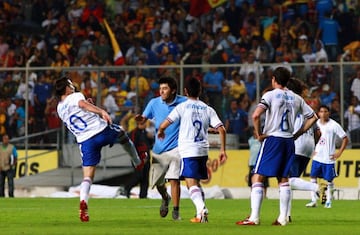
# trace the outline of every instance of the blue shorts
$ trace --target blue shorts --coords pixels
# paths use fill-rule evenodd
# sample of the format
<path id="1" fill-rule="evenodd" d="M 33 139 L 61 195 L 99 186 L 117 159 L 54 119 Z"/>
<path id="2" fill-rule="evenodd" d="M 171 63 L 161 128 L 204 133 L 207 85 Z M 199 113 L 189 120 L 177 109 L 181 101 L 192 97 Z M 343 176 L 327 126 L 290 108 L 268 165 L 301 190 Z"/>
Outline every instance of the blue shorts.
<path id="1" fill-rule="evenodd" d="M 79 147 L 82 160 L 82 166 L 95 166 L 100 162 L 101 156 L 101 150 L 103 146 L 109 145 L 111 146 L 117 141 L 124 135 L 126 135 L 126 134 L 120 126 L 112 124 L 112 125 L 107 127 L 102 131 L 89 139 L 81 143 L 79 143 Z"/>
<path id="2" fill-rule="evenodd" d="M 337 178 L 337 174 L 335 170 L 335 164 L 329 164 L 321 163 L 317 161 L 313 161 L 312 164 L 310 176 L 312 178 L 322 178 L 327 181 L 331 183 L 336 176 Z"/>
<path id="3" fill-rule="evenodd" d="M 206 165 L 208 158 L 208 156 L 204 156 L 200 157 L 196 157 L 182 158 L 181 167 L 181 173 L 180 178 L 182 179 L 186 178 L 199 179 L 208 179 L 207 165 Z"/>
<path id="4" fill-rule="evenodd" d="M 268 177 L 274 177 L 287 178 L 292 164 L 295 157 L 295 146 L 293 138 L 286 138 L 270 136 L 266 138 L 261 146 L 254 169 L 254 173 L 257 174 Z"/>
<path id="5" fill-rule="evenodd" d="M 311 158 L 299 155 L 295 155 L 297 156 L 295 157 L 292 165 L 290 169 L 289 177 L 300 177 L 303 173 L 305 170 Z"/>

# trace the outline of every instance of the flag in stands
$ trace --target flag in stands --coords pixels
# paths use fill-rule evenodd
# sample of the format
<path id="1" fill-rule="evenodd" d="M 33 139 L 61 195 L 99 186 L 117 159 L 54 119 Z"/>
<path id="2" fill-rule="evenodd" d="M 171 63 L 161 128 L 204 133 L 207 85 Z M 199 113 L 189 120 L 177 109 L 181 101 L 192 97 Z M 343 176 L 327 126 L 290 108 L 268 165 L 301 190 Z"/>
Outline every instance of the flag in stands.
<path id="1" fill-rule="evenodd" d="M 211 9 L 219 6 L 227 1 L 228 0 L 191 0 L 190 3 L 190 7 L 189 14 L 194 17 L 198 17 L 209 12 Z"/>
<path id="2" fill-rule="evenodd" d="M 125 61 L 125 59 L 120 49 L 120 47 L 117 41 L 113 32 L 108 24 L 106 19 L 103 19 L 103 22 L 109 35 L 113 49 L 114 53 L 114 65 L 124 65 Z"/>
<path id="3" fill-rule="evenodd" d="M 227 1 L 228 0 L 208 0 L 208 2 L 212 9 L 213 8 L 217 7 L 219 6 Z"/>

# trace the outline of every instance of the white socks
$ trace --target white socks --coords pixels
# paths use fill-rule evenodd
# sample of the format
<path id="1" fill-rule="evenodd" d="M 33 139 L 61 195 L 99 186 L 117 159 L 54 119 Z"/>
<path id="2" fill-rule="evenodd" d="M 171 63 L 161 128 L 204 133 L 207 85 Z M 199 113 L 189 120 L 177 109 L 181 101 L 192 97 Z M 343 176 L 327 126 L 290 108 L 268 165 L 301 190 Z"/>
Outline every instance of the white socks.
<path id="1" fill-rule="evenodd" d="M 197 186 L 191 186 L 189 189 L 189 191 L 190 197 L 194 204 L 196 208 L 196 212 L 197 216 L 201 215 L 202 210 L 204 209 L 205 205 L 202 194 L 202 190 Z"/>
<path id="2" fill-rule="evenodd" d="M 291 188 L 291 189 L 295 190 L 312 191 L 316 192 L 318 189 L 318 184 L 317 186 L 316 181 L 314 182 L 310 182 L 297 177 L 295 178 L 290 178 L 289 181 Z"/>
<path id="3" fill-rule="evenodd" d="M 250 221 L 258 221 L 260 217 L 260 211 L 264 194 L 264 186 L 262 182 L 257 182 L 252 184 L 251 195 L 251 214 L 249 218 Z"/>
<path id="4" fill-rule="evenodd" d="M 284 182 L 279 184 L 279 192 L 280 210 L 280 214 L 278 218 L 278 222 L 282 223 L 286 223 L 286 219 L 288 211 L 289 200 L 291 199 L 291 191 L 290 186 L 288 182 Z"/>
<path id="5" fill-rule="evenodd" d="M 80 201 L 84 200 L 87 204 L 88 202 L 90 189 L 92 182 L 92 181 L 89 177 L 85 177 L 82 182 L 80 186 Z"/>

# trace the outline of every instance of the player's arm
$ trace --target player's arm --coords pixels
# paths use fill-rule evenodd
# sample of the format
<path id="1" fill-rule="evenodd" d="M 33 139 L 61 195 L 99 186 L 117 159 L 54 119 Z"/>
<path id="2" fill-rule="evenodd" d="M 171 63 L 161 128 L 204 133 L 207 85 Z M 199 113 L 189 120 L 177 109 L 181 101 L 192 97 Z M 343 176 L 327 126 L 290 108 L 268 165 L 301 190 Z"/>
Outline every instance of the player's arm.
<path id="1" fill-rule="evenodd" d="M 261 131 L 261 122 L 260 118 L 261 116 L 265 111 L 266 110 L 258 106 L 254 111 L 253 115 L 252 116 L 254 127 L 254 132 L 255 138 L 256 138 L 260 141 L 262 141 L 266 136 L 263 135 Z"/>
<path id="2" fill-rule="evenodd" d="M 224 164 L 225 163 L 227 159 L 226 148 L 226 130 L 224 126 L 219 126 L 217 129 L 218 133 L 219 131 L 220 143 L 220 151 L 219 155 L 220 165 Z"/>
<path id="3" fill-rule="evenodd" d="M 314 112 L 314 115 L 310 118 L 306 119 L 303 126 L 294 134 L 294 139 L 296 139 L 304 133 L 310 128 L 311 128 L 313 124 L 317 121 L 318 118 L 316 114 Z"/>
<path id="4" fill-rule="evenodd" d="M 345 149 L 348 143 L 348 141 L 349 141 L 347 136 L 346 136 L 342 138 L 342 142 L 340 147 L 335 153 L 332 157 L 334 161 L 335 160 L 338 159 L 341 155 Z"/>
<path id="5" fill-rule="evenodd" d="M 148 119 L 146 117 L 140 114 L 136 114 L 135 116 L 135 120 L 138 122 L 143 123 Z"/>
<path id="6" fill-rule="evenodd" d="M 165 119 L 160 125 L 158 130 L 157 135 L 159 139 L 163 139 L 165 136 L 165 129 L 172 123 L 167 119 Z"/>
<path id="7" fill-rule="evenodd" d="M 112 123 L 111 117 L 109 115 L 106 111 L 96 106 L 85 100 L 80 100 L 78 104 L 80 108 L 84 109 L 84 110 L 97 114 L 110 124 Z"/>

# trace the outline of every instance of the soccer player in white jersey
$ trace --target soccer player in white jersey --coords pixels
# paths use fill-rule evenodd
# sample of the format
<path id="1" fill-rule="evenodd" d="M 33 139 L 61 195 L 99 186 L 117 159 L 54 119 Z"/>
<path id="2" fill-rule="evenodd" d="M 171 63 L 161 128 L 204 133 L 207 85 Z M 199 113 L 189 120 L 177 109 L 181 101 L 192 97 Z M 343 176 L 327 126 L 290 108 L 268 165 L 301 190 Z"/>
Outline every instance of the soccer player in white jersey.
<path id="1" fill-rule="evenodd" d="M 283 226 L 287 224 L 287 213 L 291 192 L 290 186 L 288 180 L 289 171 L 295 157 L 295 149 L 294 140 L 310 128 L 317 119 L 317 117 L 313 110 L 309 107 L 301 97 L 285 87 L 290 79 L 290 71 L 284 67 L 279 67 L 274 70 L 272 78 L 272 84 L 273 90 L 265 93 L 262 97 L 252 116 L 253 120 L 256 137 L 261 141 L 263 141 L 254 170 L 254 174 L 252 178 L 251 205 L 251 213 L 249 217 L 241 221 L 236 222 L 237 225 L 258 225 L 260 222 L 260 211 L 263 198 L 263 189 L 264 191 L 263 181 L 265 177 L 277 177 L 279 189 L 280 213 L 279 215 L 272 225 L 281 225 Z M 299 113 L 303 115 L 305 119 L 304 125 L 294 134 L 294 125 L 296 117 Z M 265 112 L 265 122 L 263 130 L 260 127 L 260 117 Z"/>
<path id="2" fill-rule="evenodd" d="M 312 127 L 299 137 L 295 141 L 295 157 L 292 165 L 290 169 L 289 179 L 289 183 L 292 190 L 296 190 L 311 191 L 315 198 L 319 195 L 319 187 L 317 183 L 307 181 L 299 177 L 304 173 L 315 147 L 315 138 L 314 134 L 315 124 Z M 307 85 L 300 80 L 299 79 L 291 78 L 286 87 L 291 90 L 297 94 L 303 97 L 307 96 Z M 304 122 L 304 118 L 302 114 L 297 114 L 294 125 L 294 134 L 300 129 Z M 291 222 L 291 198 L 289 202 L 287 217 L 288 221 Z"/>
<path id="3" fill-rule="evenodd" d="M 109 114 L 104 110 L 87 101 L 82 93 L 76 92 L 70 78 L 65 75 L 57 80 L 55 85 L 56 93 L 59 99 L 57 110 L 59 116 L 66 126 L 74 135 L 78 143 L 82 159 L 83 179 L 80 188 L 80 211 L 79 215 L 82 222 L 89 222 L 88 208 L 89 192 L 95 175 L 96 165 L 100 162 L 101 156 L 101 150 L 103 146 L 112 145 L 118 140 L 129 154 L 133 163 L 137 168 L 141 167 L 142 163 L 133 144 L 124 131 L 120 126 L 113 124 Z"/>
<path id="4" fill-rule="evenodd" d="M 221 145 L 220 147 L 219 160 L 220 164 L 224 164 L 227 158 L 225 149 L 226 139 L 226 131 L 215 110 L 203 102 L 198 99 L 201 91 L 201 84 L 197 79 L 191 78 L 187 83 L 184 90 L 188 100 L 178 105 L 161 124 L 158 130 L 157 136 L 162 140 L 165 136 L 165 129 L 173 123 L 180 120 L 180 128 L 178 146 L 182 161 L 181 174 L 181 178 L 185 179 L 186 184 L 189 191 L 190 197 L 196 208 L 196 216 L 189 221 L 195 223 L 203 223 L 207 222 L 208 210 L 205 204 L 200 183 L 200 179 L 208 179 L 206 163 L 208 159 L 209 142 L 208 141 L 208 130 L 210 126 L 214 128 L 219 132 Z"/>
<path id="5" fill-rule="evenodd" d="M 312 182 L 316 182 L 318 178 L 322 178 L 327 181 L 327 186 L 325 208 L 331 208 L 332 204 L 332 192 L 334 188 L 333 180 L 337 175 L 335 168 L 335 162 L 341 155 L 345 149 L 348 143 L 348 138 L 345 132 L 339 123 L 330 118 L 330 111 L 328 106 L 321 105 L 318 113 L 319 119 L 316 123 L 317 127 L 316 134 L 320 137 L 315 147 L 312 164 L 310 176 Z M 336 152 L 336 138 L 338 137 L 342 139 L 340 148 Z M 307 204 L 307 208 L 311 206 L 310 203 L 316 205 L 316 199 L 312 198 L 311 202 Z"/>

